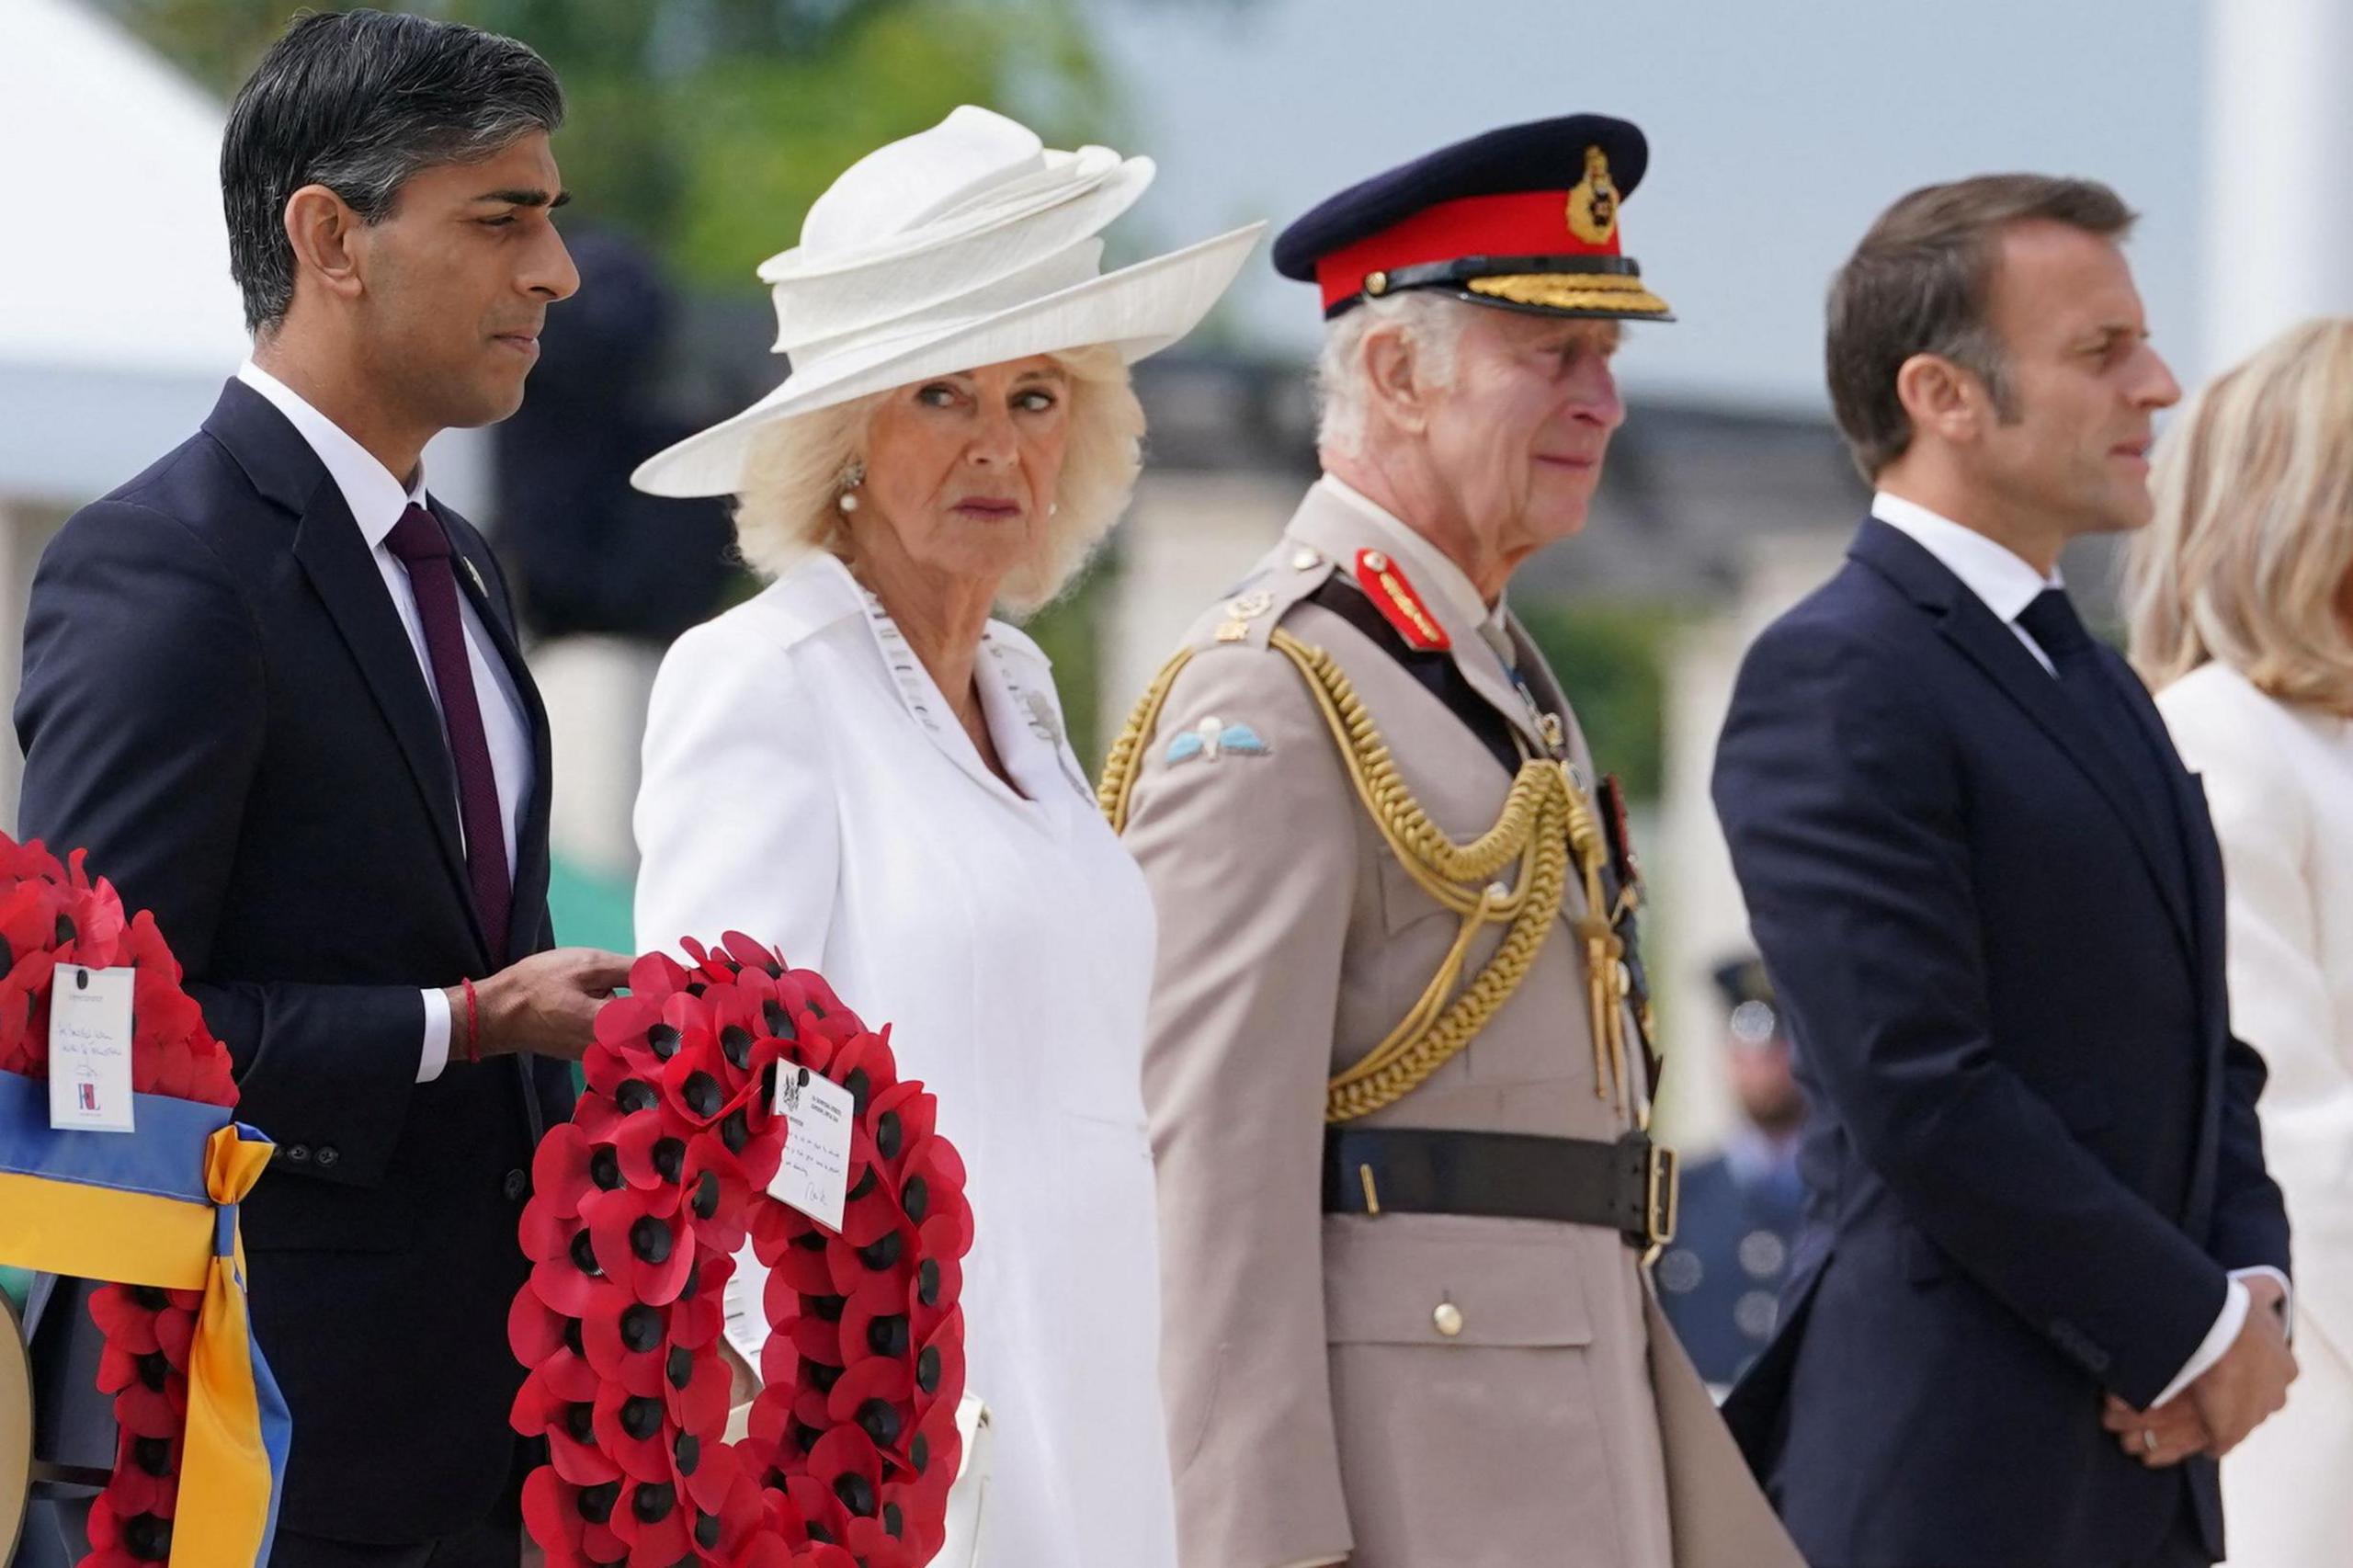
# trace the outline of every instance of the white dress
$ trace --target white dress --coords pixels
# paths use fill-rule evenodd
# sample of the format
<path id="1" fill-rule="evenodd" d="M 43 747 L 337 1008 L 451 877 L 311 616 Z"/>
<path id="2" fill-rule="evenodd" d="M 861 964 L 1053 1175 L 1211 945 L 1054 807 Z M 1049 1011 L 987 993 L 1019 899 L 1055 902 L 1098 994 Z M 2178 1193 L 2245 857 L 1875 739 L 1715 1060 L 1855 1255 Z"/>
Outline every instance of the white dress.
<path id="1" fill-rule="evenodd" d="M 870 1028 L 888 1023 L 899 1069 L 938 1094 L 940 1127 L 965 1156 L 977 1236 L 965 1270 L 969 1387 L 991 1405 L 993 1468 L 978 1560 L 991 1568 L 1175 1568 L 1173 1508 L 1156 1365 L 1159 1313 L 1154 1180 L 1139 1074 L 1155 929 L 1147 885 L 1108 826 L 1065 741 L 1047 659 L 1021 631 L 992 620 L 974 666 L 990 735 L 1017 791 L 991 773 L 889 617 L 836 559 L 808 558 L 755 598 L 684 634 L 665 656 L 651 701 L 635 827 L 643 862 L 635 903 L 641 949 L 739 929 L 823 974 Z M 754 1348 L 765 1334 L 756 1278 L 730 1302 L 738 1346 Z"/>
<path id="2" fill-rule="evenodd" d="M 2201 776 L 2226 864 L 2230 1005 L 2234 1031 L 2264 1056 L 2270 1076 L 2258 1106 L 2268 1166 L 2282 1188 L 2291 1229 L 2295 1351 L 2301 1369 L 2283 1410 L 2256 1430 L 2222 1465 L 2230 1568 L 2303 1568 L 2344 1561 L 2353 1525 L 2353 720 L 2269 698 L 2231 667 L 2211 663 L 2167 687 L 2156 699 L 2185 762 Z"/>

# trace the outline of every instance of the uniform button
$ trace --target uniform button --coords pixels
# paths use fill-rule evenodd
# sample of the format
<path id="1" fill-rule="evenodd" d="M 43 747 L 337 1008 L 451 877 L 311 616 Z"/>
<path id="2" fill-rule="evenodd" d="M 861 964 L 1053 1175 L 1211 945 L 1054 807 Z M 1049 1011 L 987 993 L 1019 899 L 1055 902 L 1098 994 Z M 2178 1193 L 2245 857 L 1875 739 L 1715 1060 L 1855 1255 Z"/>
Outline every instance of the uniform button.
<path id="1" fill-rule="evenodd" d="M 1290 561 L 1291 568 L 1298 571 L 1311 570 L 1322 563 L 1322 559 L 1314 549 L 1302 547 L 1294 552 Z"/>
<path id="2" fill-rule="evenodd" d="M 332 1167 L 339 1159 L 339 1152 L 333 1145 L 321 1145 L 315 1153 L 314 1162 L 321 1168 Z"/>
<path id="3" fill-rule="evenodd" d="M 311 1157 L 311 1151 L 307 1145 L 299 1143 L 285 1146 L 283 1153 L 288 1161 L 298 1163 L 307 1163 Z"/>
<path id="4" fill-rule="evenodd" d="M 511 1200 L 518 1200 L 524 1197 L 528 1185 L 528 1178 L 521 1169 L 510 1169 L 506 1175 L 503 1181 L 503 1190 L 506 1198 Z"/>
<path id="5" fill-rule="evenodd" d="M 1449 1338 L 1460 1336 L 1465 1324 L 1461 1311 L 1452 1301 L 1442 1301 L 1433 1312 L 1433 1325 L 1440 1335 Z"/>

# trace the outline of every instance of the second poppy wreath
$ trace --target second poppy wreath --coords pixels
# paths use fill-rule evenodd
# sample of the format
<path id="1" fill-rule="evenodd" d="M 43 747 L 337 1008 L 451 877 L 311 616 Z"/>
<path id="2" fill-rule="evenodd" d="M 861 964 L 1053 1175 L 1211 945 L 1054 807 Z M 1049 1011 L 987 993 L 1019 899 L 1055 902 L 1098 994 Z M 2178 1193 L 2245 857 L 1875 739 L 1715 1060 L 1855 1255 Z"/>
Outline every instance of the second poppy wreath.
<path id="1" fill-rule="evenodd" d="M 658 952 L 637 960 L 628 993 L 600 1011 L 576 1115 L 541 1142 L 518 1234 L 534 1269 L 510 1312 L 510 1343 L 529 1373 L 512 1410 L 517 1431 L 548 1439 L 550 1460 L 527 1478 L 525 1523 L 551 1566 L 696 1562 L 769 1568 L 922 1568 L 942 1546 L 949 1492 L 961 1460 L 956 1415 L 964 1383 L 961 1263 L 973 1237 L 961 1157 L 936 1130 L 936 1102 L 918 1082 L 900 1081 L 886 1034 L 870 1030 L 822 980 L 736 932 L 711 947 L 683 941 L 691 968 Z M 836 1232 L 767 1194 L 783 1155 L 787 1120 L 775 1110 L 778 1074 L 805 1069 L 848 1090 L 855 1110 L 842 1227 Z M 770 1330 L 745 1438 L 727 1443 L 731 1379 L 720 1350 L 725 1286 L 746 1239 L 769 1272 L 763 1306 Z"/>

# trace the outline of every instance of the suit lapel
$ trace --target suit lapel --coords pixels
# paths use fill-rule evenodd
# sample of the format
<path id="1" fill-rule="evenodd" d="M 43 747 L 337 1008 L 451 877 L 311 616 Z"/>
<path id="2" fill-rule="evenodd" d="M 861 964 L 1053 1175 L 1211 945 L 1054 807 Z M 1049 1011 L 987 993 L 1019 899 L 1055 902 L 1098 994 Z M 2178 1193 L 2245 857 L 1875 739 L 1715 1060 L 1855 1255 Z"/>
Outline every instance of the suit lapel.
<path id="1" fill-rule="evenodd" d="M 1986 606 L 1918 542 L 1875 517 L 1867 520 L 1849 554 L 1887 576 L 1926 608 L 1938 612 L 1938 630 L 2039 727 L 2090 782 L 2124 825 L 2159 892 L 2179 940 L 2188 948 L 2194 938 L 2177 872 L 2168 872 L 2167 849 L 2154 835 L 2157 829 L 2134 804 L 2128 785 L 2116 771 L 2127 762 L 2112 757 L 2060 686 Z"/>

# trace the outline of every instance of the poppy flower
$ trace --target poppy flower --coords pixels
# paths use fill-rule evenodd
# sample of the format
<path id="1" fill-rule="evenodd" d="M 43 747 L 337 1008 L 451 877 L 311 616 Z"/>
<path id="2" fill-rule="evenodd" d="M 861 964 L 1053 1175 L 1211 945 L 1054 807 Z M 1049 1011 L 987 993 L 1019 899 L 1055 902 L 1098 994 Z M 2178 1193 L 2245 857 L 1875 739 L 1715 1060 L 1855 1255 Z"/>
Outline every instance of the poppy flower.
<path id="1" fill-rule="evenodd" d="M 789 1287 L 805 1295 L 835 1294 L 827 1254 L 830 1237 L 823 1230 L 781 1201 L 767 1200 L 756 1215 L 751 1232 L 756 1256 L 771 1271 L 771 1278 L 781 1276 Z"/>
<path id="2" fill-rule="evenodd" d="M 612 1533 L 628 1547 L 628 1568 L 669 1568 L 688 1553 L 694 1509 L 680 1494 L 675 1479 L 667 1478 L 658 1482 L 643 1481 L 626 1483 L 609 1520 Z"/>
<path id="3" fill-rule="evenodd" d="M 699 1246 L 687 1286 L 670 1310 L 669 1338 L 673 1345 L 696 1351 L 712 1343 L 722 1330 L 725 1317 L 724 1285 L 734 1270 L 733 1256 L 710 1254 Z"/>
<path id="4" fill-rule="evenodd" d="M 674 1344 L 665 1359 L 663 1400 L 667 1416 L 676 1432 L 690 1434 L 706 1442 L 714 1442 L 723 1434 L 729 1414 L 733 1378 L 725 1362 L 713 1347 L 693 1350 Z"/>
<path id="5" fill-rule="evenodd" d="M 181 1446 L 179 1438 L 144 1437 L 127 1433 L 120 1436 L 112 1479 L 101 1494 L 117 1518 L 130 1518 L 144 1512 L 167 1520 L 176 1511 Z"/>
<path id="6" fill-rule="evenodd" d="M 102 1493 L 90 1507 L 85 1526 L 90 1551 L 77 1568 L 142 1568 L 168 1560 L 172 1530 L 170 1520 L 146 1514 L 119 1517 Z"/>
<path id="7" fill-rule="evenodd" d="M 961 1309 L 939 1326 L 916 1353 L 914 1359 L 915 1402 L 918 1410 L 927 1413 L 936 1405 L 944 1405 L 952 1411 L 961 1400 L 965 1385 L 965 1355 Z"/>
<path id="8" fill-rule="evenodd" d="M 676 1051 L 664 1065 L 660 1078 L 664 1100 L 673 1117 L 698 1131 L 708 1128 L 741 1107 L 754 1093 L 753 1085 L 730 1069 L 716 1034 L 706 1026 L 686 1032 Z"/>
<path id="9" fill-rule="evenodd" d="M 630 1394 L 617 1384 L 601 1384 L 592 1407 L 593 1428 L 597 1448 L 634 1481 L 663 1482 L 672 1479 L 670 1447 L 677 1429 L 670 1424 L 663 1397 Z"/>
<path id="10" fill-rule="evenodd" d="M 862 1429 L 880 1450 L 895 1453 L 913 1434 L 913 1374 L 904 1361 L 873 1358 L 849 1368 L 826 1396 L 826 1415 L 835 1426 L 854 1425 Z"/>
<path id="11" fill-rule="evenodd" d="M 589 1193 L 581 1201 L 595 1259 L 604 1275 L 639 1302 L 665 1307 L 681 1293 L 694 1259 L 693 1238 L 676 1210 L 676 1189 L 647 1191 L 626 1186 L 615 1190 Z"/>
<path id="12" fill-rule="evenodd" d="M 756 1538 L 765 1533 L 768 1518 L 759 1486 L 740 1467 L 735 1452 L 723 1445 L 703 1445 L 697 1468 L 680 1478 L 695 1513 L 688 1535 L 705 1562 L 733 1563 L 747 1561 Z M 783 1541 L 774 1542 L 780 1551 Z"/>
<path id="13" fill-rule="evenodd" d="M 544 1465 L 528 1475 L 522 1492 L 522 1511 L 527 1530 L 546 1555 L 547 1568 L 588 1568 L 624 1561 L 629 1551 L 611 1527 L 625 1484 L 619 1480 L 584 1487 L 564 1482 Z"/>
<path id="14" fill-rule="evenodd" d="M 631 1119 L 620 1127 L 612 1144 L 620 1176 L 631 1187 L 647 1191 L 662 1188 L 676 1189 L 685 1176 L 690 1129 L 674 1125 L 669 1117 L 642 1117 Z"/>
<path id="15" fill-rule="evenodd" d="M 598 1447 L 594 1422 L 595 1403 L 602 1386 L 583 1359 L 561 1346 L 548 1361 L 533 1369 L 525 1381 L 510 1408 L 510 1425 L 520 1436 L 546 1437 L 551 1464 L 560 1478 L 576 1486 L 596 1485 L 620 1478 L 620 1467 Z"/>
<path id="16" fill-rule="evenodd" d="M 763 1192 L 781 1161 L 782 1138 L 772 1133 L 750 1140 L 740 1153 L 729 1151 L 721 1134 L 703 1131 L 685 1146 L 677 1189 L 682 1206 L 690 1213 L 697 1238 L 712 1250 L 732 1255 L 745 1244 L 753 1217 L 752 1199 L 756 1192 Z"/>
<path id="17" fill-rule="evenodd" d="M 92 1290 L 89 1305 L 91 1316 L 105 1337 L 107 1350 L 121 1355 L 137 1356 L 159 1350 L 155 1320 L 167 1302 L 161 1290 L 108 1283 Z"/>
<path id="18" fill-rule="evenodd" d="M 629 1393 L 656 1397 L 660 1392 L 666 1346 L 667 1308 L 637 1301 L 615 1284 L 602 1280 L 594 1289 L 580 1317 L 583 1355 L 602 1381 L 618 1383 Z"/>

